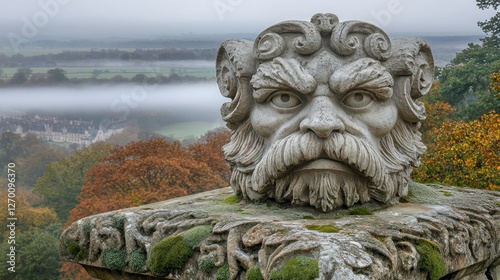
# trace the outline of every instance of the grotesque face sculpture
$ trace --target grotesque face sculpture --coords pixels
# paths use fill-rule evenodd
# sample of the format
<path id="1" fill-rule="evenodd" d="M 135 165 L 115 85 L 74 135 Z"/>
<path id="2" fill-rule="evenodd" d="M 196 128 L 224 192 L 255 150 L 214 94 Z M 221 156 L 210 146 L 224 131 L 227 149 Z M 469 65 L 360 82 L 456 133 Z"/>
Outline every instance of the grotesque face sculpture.
<path id="1" fill-rule="evenodd" d="M 233 39 L 222 44 L 217 57 L 217 81 L 222 94 L 232 100 L 222 106 L 221 111 L 224 120 L 233 131 L 231 142 L 224 147 L 226 159 L 231 165 L 231 185 L 235 191 L 252 200 L 273 198 L 281 202 L 289 201 L 295 205 L 311 205 L 324 212 L 372 199 L 385 203 L 395 202 L 406 192 L 409 173 L 425 149 L 420 140 L 419 122 L 426 118 L 424 107 L 417 99 L 428 92 L 433 78 L 433 59 L 429 48 L 424 41 L 413 38 L 400 39 L 392 42 L 382 30 L 368 23 L 354 21 L 342 22 L 333 14 L 316 14 L 310 22 L 296 21 L 282 22 L 263 31 L 254 42 Z"/>

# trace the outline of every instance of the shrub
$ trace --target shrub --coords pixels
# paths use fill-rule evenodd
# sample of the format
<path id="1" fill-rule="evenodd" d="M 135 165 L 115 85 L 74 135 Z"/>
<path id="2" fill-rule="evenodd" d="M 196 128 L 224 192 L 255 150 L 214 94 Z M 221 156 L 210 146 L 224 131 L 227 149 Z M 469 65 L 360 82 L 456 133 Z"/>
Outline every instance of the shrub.
<path id="1" fill-rule="evenodd" d="M 129 266 L 133 272 L 141 272 L 146 264 L 146 252 L 142 249 L 137 249 L 133 251 L 132 252 L 130 256 L 129 265 Z"/>

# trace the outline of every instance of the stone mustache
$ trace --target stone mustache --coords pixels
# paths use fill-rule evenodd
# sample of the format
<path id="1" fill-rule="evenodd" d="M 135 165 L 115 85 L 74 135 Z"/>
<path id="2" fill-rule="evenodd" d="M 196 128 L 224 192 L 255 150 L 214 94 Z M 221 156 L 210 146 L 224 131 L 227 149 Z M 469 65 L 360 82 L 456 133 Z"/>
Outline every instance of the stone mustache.
<path id="1" fill-rule="evenodd" d="M 412 167 L 418 166 L 420 157 L 425 150 L 418 130 L 425 117 L 425 108 L 418 99 L 430 91 L 433 79 L 434 63 L 430 48 L 425 42 L 417 38 L 390 39 L 384 31 L 372 24 L 356 21 L 340 22 L 335 14 L 315 14 L 310 21 L 285 21 L 272 26 L 260 33 L 254 42 L 243 40 L 224 41 L 218 52 L 216 65 L 217 81 L 221 93 L 232 101 L 223 104 L 221 110 L 222 117 L 233 132 L 230 142 L 222 148 L 231 169 L 231 185 L 235 192 L 253 201 L 272 198 L 280 202 L 290 202 L 294 205 L 310 205 L 325 212 L 366 202 L 371 199 L 388 204 L 397 203 L 400 197 L 407 194 L 407 184 Z"/>

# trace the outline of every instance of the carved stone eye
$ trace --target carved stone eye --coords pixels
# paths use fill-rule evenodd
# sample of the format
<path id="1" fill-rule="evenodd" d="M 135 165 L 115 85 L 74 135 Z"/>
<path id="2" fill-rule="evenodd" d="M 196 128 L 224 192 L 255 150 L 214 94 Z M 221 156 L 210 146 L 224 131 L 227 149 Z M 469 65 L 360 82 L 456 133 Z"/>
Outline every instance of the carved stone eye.
<path id="1" fill-rule="evenodd" d="M 356 92 L 349 93 L 342 101 L 343 104 L 348 107 L 354 109 L 363 109 L 369 106 L 373 101 L 374 100 L 371 94 L 367 92 L 363 91 L 354 91 Z"/>
<path id="2" fill-rule="evenodd" d="M 270 102 L 275 106 L 279 108 L 288 109 L 296 108 L 298 106 L 303 102 L 294 94 L 289 92 L 275 92 L 270 98 Z"/>

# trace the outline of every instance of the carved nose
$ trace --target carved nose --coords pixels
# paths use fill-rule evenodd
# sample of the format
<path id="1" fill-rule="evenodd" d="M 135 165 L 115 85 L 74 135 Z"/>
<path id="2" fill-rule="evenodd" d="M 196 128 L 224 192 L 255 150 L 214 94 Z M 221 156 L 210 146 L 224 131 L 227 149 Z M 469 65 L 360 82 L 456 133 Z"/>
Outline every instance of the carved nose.
<path id="1" fill-rule="evenodd" d="M 314 99 L 311 107 L 309 112 L 305 119 L 301 121 L 300 126 L 300 130 L 304 133 L 311 131 L 315 133 L 318 137 L 322 138 L 326 138 L 333 132 L 345 132 L 345 123 L 341 120 L 337 114 L 337 110 L 331 100 L 328 97 L 322 96 Z"/>

